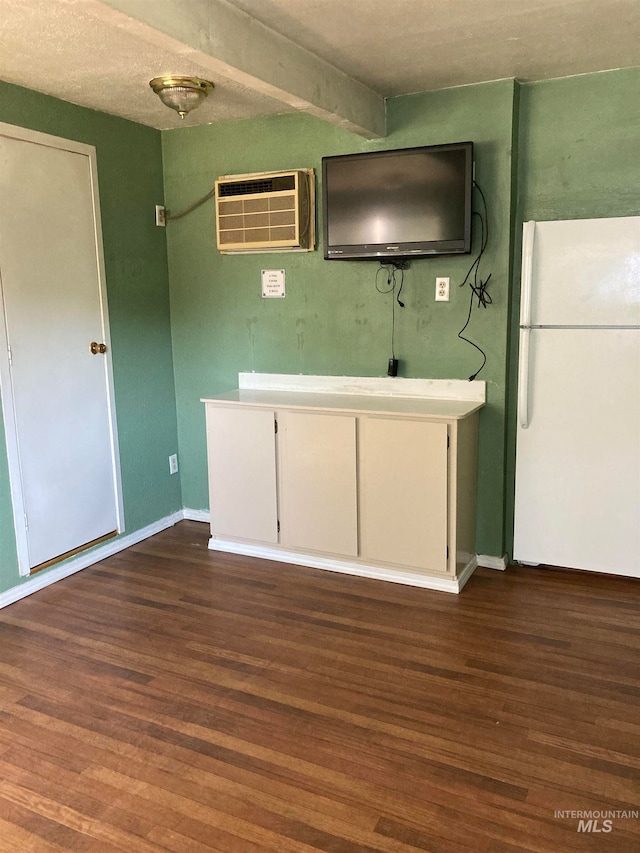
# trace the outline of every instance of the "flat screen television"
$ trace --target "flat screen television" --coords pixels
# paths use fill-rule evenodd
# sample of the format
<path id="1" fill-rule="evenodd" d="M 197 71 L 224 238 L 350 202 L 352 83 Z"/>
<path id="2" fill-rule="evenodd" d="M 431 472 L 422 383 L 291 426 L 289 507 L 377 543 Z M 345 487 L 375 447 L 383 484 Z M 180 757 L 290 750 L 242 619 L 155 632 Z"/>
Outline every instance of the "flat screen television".
<path id="1" fill-rule="evenodd" d="M 323 201 L 324 257 L 331 260 L 420 258 L 433 255 L 470 253 L 471 249 L 473 163 L 473 142 L 450 144 L 327 157 L 323 158 Z"/>

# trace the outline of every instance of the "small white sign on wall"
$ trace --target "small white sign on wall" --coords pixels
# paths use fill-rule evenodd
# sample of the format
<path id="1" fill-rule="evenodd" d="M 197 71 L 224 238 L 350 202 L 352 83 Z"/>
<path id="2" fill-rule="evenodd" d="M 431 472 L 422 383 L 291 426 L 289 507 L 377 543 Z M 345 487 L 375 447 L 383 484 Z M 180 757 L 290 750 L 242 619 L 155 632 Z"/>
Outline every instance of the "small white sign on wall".
<path id="1" fill-rule="evenodd" d="M 285 269 L 271 270 L 266 270 L 261 270 L 262 288 L 262 298 L 285 298 Z"/>

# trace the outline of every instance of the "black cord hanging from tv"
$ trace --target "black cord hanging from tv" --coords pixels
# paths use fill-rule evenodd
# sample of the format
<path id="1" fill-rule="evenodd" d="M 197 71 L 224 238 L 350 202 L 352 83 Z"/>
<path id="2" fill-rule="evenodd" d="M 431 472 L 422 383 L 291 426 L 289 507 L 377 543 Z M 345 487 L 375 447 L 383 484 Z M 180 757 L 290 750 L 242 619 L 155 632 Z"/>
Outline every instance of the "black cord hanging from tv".
<path id="1" fill-rule="evenodd" d="M 470 322 L 475 299 L 477 299 L 477 306 L 485 309 L 488 305 L 492 304 L 492 299 L 487 289 L 491 276 L 491 272 L 484 280 L 479 277 L 479 267 L 488 243 L 489 233 L 488 208 L 484 194 L 475 179 L 472 186 L 478 191 L 483 203 L 483 212 L 474 210 L 473 215 L 479 217 L 481 224 L 481 244 L 478 254 L 472 263 L 464 279 L 458 287 L 463 287 L 468 283 L 471 291 L 468 315 L 465 324 L 458 333 L 458 338 L 469 344 L 481 353 L 483 360 L 481 366 L 467 380 L 474 381 L 486 364 L 487 356 L 483 349 L 463 334 L 466 330 Z"/>
<path id="2" fill-rule="evenodd" d="M 395 307 L 397 302 L 400 307 L 404 309 L 405 303 L 400 299 L 404 283 L 404 272 L 409 266 L 409 262 L 404 260 L 390 261 L 381 261 L 378 269 L 376 273 L 375 285 L 378 292 L 384 294 L 392 293 L 391 305 L 392 309 L 391 336 L 391 356 L 388 363 L 387 376 L 397 376 L 398 366 L 398 360 L 395 355 Z M 380 287 L 379 276 L 383 269 L 387 274 L 386 289 Z M 400 272 L 399 280 L 395 275 Z"/>

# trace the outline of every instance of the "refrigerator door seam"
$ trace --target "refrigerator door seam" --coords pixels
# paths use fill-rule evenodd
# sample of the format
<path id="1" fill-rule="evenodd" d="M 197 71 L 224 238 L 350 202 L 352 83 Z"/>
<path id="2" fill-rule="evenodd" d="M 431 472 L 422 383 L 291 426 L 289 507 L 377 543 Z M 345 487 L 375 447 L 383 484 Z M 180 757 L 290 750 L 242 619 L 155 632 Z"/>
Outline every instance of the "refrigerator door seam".
<path id="1" fill-rule="evenodd" d="M 582 329 L 587 330 L 623 330 L 640 331 L 640 325 L 562 325 L 540 324 L 532 324 L 528 325 L 520 325 L 519 329 L 540 330 L 578 330 Z"/>

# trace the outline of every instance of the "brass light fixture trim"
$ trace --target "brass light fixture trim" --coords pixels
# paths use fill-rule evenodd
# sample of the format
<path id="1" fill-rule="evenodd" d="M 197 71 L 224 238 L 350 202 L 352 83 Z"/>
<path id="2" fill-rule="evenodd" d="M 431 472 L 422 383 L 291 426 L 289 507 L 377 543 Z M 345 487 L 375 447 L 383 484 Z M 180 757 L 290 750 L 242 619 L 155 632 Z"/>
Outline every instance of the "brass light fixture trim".
<path id="1" fill-rule="evenodd" d="M 214 87 L 212 82 L 197 77 L 169 75 L 164 75 L 152 79 L 149 84 L 165 105 L 179 113 L 181 120 L 189 112 L 199 106 Z"/>

